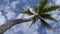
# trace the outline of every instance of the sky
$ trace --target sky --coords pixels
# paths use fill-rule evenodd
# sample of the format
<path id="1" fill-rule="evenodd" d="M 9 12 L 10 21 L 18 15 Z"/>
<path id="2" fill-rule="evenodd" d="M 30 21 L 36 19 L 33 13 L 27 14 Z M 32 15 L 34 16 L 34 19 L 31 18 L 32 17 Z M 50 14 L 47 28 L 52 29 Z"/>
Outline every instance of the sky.
<path id="1" fill-rule="evenodd" d="M 28 6 L 32 11 L 33 6 L 37 6 L 39 2 L 39 0 L 0 0 L 0 25 L 2 25 L 8 21 L 11 20 L 23 18 L 28 18 L 29 16 L 21 14 L 18 13 L 22 10 L 26 10 Z M 59 24 L 60 20 L 60 11 L 59 13 L 57 9 L 56 11 L 52 12 L 52 16 L 56 18 L 58 21 L 58 23 L 53 23 L 53 21 L 51 21 L 47 20 L 47 21 L 51 26 L 55 28 L 56 32 L 50 31 L 52 30 L 44 29 L 40 23 L 39 22 L 38 20 L 29 30 L 29 27 L 31 23 L 31 21 L 29 22 L 24 23 L 20 24 L 18 24 L 14 26 L 5 32 L 4 34 L 60 34 L 60 22 Z M 49 0 L 49 5 L 50 5 L 55 3 L 56 5 L 60 5 L 60 0 Z"/>

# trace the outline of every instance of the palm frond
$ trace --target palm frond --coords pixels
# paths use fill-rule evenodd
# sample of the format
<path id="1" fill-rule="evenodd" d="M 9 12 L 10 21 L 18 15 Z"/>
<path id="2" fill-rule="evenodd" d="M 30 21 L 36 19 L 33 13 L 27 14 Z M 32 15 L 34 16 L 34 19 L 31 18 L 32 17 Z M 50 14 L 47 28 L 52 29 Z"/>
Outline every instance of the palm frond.
<path id="1" fill-rule="evenodd" d="M 25 11 L 21 11 L 20 14 L 24 14 L 33 15 L 33 14 L 29 9 Z"/>
<path id="2" fill-rule="evenodd" d="M 33 19 L 31 25 L 29 27 L 30 29 L 32 25 L 35 24 L 36 20 L 37 19 Z"/>
<path id="3" fill-rule="evenodd" d="M 31 28 L 32 25 L 36 23 L 35 22 L 39 19 L 36 17 L 35 16 L 32 20 L 32 22 L 29 28 Z"/>
<path id="4" fill-rule="evenodd" d="M 43 9 L 46 5 L 48 2 L 48 0 L 40 0 L 39 7 L 40 8 L 39 10 L 40 12 L 42 8 Z"/>
<path id="5" fill-rule="evenodd" d="M 60 13 L 60 8 L 58 10 Z"/>
<path id="6" fill-rule="evenodd" d="M 36 9 L 33 11 L 37 12 L 40 12 L 41 10 L 42 9 L 43 9 L 48 2 L 48 0 L 40 0 L 39 6 L 33 8 Z"/>
<path id="7" fill-rule="evenodd" d="M 41 18 L 52 20 L 56 22 L 58 21 L 49 14 L 43 14 L 39 16 L 43 17 Z"/>
<path id="8" fill-rule="evenodd" d="M 41 22 L 41 25 L 49 29 L 53 29 L 51 30 L 55 31 L 46 21 L 40 18 Z"/>
<path id="9" fill-rule="evenodd" d="M 40 13 L 52 12 L 52 11 L 60 8 L 60 6 L 54 5 L 52 6 L 50 6 L 43 9 Z"/>
<path id="10" fill-rule="evenodd" d="M 39 7 L 37 6 L 38 7 L 34 7 L 34 10 L 37 14 L 39 11 Z"/>

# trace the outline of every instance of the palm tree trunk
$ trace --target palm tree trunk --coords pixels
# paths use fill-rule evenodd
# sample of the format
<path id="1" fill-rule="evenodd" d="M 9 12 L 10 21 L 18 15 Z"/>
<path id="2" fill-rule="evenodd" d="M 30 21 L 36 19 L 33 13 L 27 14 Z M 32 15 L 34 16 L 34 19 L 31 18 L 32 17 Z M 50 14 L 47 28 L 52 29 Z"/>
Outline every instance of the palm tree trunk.
<path id="1" fill-rule="evenodd" d="M 6 23 L 0 26 L 0 33 L 3 33 L 13 26 L 20 23 L 25 22 L 27 22 L 31 20 L 31 18 L 29 19 L 18 19 L 9 21 Z"/>

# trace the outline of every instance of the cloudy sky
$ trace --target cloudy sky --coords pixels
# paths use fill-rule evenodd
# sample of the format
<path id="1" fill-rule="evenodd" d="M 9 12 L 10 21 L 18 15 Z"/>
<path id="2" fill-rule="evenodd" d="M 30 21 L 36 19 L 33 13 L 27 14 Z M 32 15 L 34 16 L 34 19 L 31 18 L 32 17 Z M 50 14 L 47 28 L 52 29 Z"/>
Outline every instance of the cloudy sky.
<path id="1" fill-rule="evenodd" d="M 24 15 L 18 13 L 22 10 L 26 10 L 28 6 L 32 11 L 33 6 L 37 6 L 39 2 L 39 0 L 0 0 L 0 25 L 2 25 L 8 21 L 11 20 L 23 18 L 28 18 L 28 16 L 26 15 L 22 16 Z M 58 20 L 58 25 L 57 23 L 53 23 L 53 21 L 51 22 L 52 21 L 48 21 L 51 26 L 55 28 L 56 32 L 54 32 L 50 30 L 44 29 L 41 25 L 41 23 L 40 25 L 38 20 L 37 23 L 35 23 L 29 30 L 29 27 L 31 23 L 31 20 L 28 24 L 28 22 L 26 23 L 18 24 L 14 26 L 5 32 L 4 34 L 60 34 L 60 22 L 59 24 L 60 20 L 60 14 L 57 10 L 53 12 L 52 15 L 54 17 Z M 60 0 L 49 0 L 49 5 L 56 3 L 54 4 L 59 5 L 60 5 Z M 56 13 L 56 11 L 57 11 L 57 12 Z"/>

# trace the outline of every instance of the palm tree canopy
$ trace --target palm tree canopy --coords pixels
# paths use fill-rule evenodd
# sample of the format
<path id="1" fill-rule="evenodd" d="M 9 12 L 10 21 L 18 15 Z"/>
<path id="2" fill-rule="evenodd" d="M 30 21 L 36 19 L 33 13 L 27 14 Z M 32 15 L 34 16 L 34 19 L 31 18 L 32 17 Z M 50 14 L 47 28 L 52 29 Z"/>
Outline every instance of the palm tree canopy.
<path id="1" fill-rule="evenodd" d="M 48 1 L 50 0 L 40 0 L 40 1 L 39 5 L 34 8 L 35 15 L 29 10 L 31 9 L 29 9 L 25 11 L 21 11 L 20 13 L 31 15 L 34 15 L 32 19 L 32 23 L 30 26 L 31 28 L 32 24 L 34 24 L 38 19 L 40 20 L 42 25 L 47 28 L 50 29 L 52 29 L 54 32 L 54 29 L 43 19 L 48 19 L 53 20 L 57 22 L 57 20 L 51 16 L 52 15 L 47 13 L 54 12 L 52 11 L 60 8 L 60 6 L 56 5 L 48 6 Z"/>

